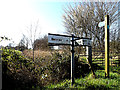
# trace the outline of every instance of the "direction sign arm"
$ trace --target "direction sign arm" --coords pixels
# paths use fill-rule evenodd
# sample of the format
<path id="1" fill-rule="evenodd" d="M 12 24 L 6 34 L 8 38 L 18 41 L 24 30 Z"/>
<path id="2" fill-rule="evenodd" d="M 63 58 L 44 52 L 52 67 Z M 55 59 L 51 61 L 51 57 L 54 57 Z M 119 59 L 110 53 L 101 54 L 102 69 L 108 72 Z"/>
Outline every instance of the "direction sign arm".
<path id="1" fill-rule="evenodd" d="M 97 25 L 100 27 L 106 26 L 105 25 L 105 21 L 101 22 Z"/>

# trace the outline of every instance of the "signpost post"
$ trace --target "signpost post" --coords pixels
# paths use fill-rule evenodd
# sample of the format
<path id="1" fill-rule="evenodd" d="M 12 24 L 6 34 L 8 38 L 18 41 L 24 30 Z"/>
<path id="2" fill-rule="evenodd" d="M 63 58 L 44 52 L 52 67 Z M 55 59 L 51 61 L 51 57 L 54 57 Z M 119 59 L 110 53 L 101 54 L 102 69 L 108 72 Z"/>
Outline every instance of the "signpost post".
<path id="1" fill-rule="evenodd" d="M 71 45 L 71 85 L 75 84 L 74 83 L 74 71 L 75 67 L 74 58 L 74 54 L 75 50 L 74 52 L 74 46 L 88 46 L 92 45 L 90 43 L 90 38 L 85 38 L 81 37 L 83 38 L 77 37 L 75 37 L 73 33 L 72 36 L 64 35 L 56 34 L 52 34 L 48 33 L 48 40 L 49 46 L 64 45 Z M 76 40 L 77 42 L 76 41 L 77 45 L 75 43 Z M 91 66 L 91 61 L 90 64 Z"/>
<path id="2" fill-rule="evenodd" d="M 72 34 L 72 38 L 71 42 L 72 40 L 71 51 L 71 87 L 74 83 L 74 34 Z"/>
<path id="3" fill-rule="evenodd" d="M 109 77 L 109 16 L 107 14 L 105 17 L 105 77 Z"/>
<path id="4" fill-rule="evenodd" d="M 86 49 L 87 61 L 91 69 L 92 75 L 93 73 L 93 78 L 96 78 L 93 67 L 92 62 L 92 46 L 86 46 Z"/>
<path id="5" fill-rule="evenodd" d="M 105 21 L 99 23 L 98 26 L 101 27 L 105 26 L 105 77 L 109 77 L 109 15 L 105 15 Z"/>

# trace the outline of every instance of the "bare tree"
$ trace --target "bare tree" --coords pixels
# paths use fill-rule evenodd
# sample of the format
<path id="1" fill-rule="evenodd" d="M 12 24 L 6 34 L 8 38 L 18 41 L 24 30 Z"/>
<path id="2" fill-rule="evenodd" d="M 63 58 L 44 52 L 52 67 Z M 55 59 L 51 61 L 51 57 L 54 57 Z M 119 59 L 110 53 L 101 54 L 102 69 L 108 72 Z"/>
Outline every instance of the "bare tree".
<path id="1" fill-rule="evenodd" d="M 104 21 L 104 17 L 107 13 L 110 17 L 110 25 L 111 27 L 113 23 L 117 20 L 118 14 L 118 3 L 116 2 L 108 2 L 110 3 L 106 2 L 82 2 L 78 3 L 74 3 L 76 4 L 74 6 L 70 5 L 68 7 L 64 9 L 65 14 L 63 15 L 64 21 L 64 25 L 66 28 L 67 33 L 69 34 L 73 33 L 77 36 L 84 37 L 88 37 L 92 38 L 93 42 L 93 46 L 96 47 L 97 45 L 97 48 L 102 49 L 104 48 L 104 41 L 105 35 L 105 31 L 103 27 L 101 28 L 98 27 L 98 23 L 102 21 Z M 115 28 L 116 29 L 119 27 Z"/>
<path id="2" fill-rule="evenodd" d="M 35 50 L 36 49 L 45 50 L 50 50 L 49 46 L 48 45 L 48 36 L 46 35 L 43 37 L 35 40 L 34 45 Z"/>
<path id="3" fill-rule="evenodd" d="M 17 47 L 16 45 L 16 49 L 20 50 L 21 51 L 26 50 L 24 49 L 28 49 L 28 46 L 29 42 L 27 37 L 23 34 L 23 36 L 18 45 Z"/>
<path id="4" fill-rule="evenodd" d="M 34 52 L 35 48 L 34 47 L 34 43 L 37 38 L 39 38 L 40 33 L 39 24 L 39 19 L 35 24 L 31 24 L 30 27 L 28 27 L 27 31 L 27 35 L 26 35 L 28 42 L 29 46 L 33 51 L 33 62 L 34 60 Z"/>

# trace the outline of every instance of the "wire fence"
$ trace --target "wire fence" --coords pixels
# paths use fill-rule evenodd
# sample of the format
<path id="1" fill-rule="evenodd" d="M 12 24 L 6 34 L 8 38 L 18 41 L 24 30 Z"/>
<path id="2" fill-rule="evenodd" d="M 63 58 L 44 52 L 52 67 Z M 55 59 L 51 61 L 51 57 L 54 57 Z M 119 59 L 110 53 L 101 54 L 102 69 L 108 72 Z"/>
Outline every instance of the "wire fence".
<path id="1" fill-rule="evenodd" d="M 101 66 L 105 65 L 105 54 L 103 50 L 95 50 L 97 51 L 93 50 L 93 51 L 92 55 L 93 53 L 92 58 L 92 62 L 98 64 L 99 65 L 103 65 Z M 113 55 L 111 52 L 109 55 L 109 65 L 112 66 L 119 66 L 120 64 L 120 55 L 119 54 Z"/>

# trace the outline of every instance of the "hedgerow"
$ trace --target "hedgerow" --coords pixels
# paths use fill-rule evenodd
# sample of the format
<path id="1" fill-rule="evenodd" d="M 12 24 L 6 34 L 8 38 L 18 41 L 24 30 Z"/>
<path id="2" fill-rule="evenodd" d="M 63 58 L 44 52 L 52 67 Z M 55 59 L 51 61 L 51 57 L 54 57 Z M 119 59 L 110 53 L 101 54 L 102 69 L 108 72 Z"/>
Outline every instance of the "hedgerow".
<path id="1" fill-rule="evenodd" d="M 22 89 L 20 88 L 28 89 L 30 88 L 39 86 L 40 88 L 50 84 L 55 84 L 62 81 L 66 79 L 70 79 L 71 60 L 71 56 L 65 52 L 61 54 L 58 52 L 56 52 L 52 53 L 52 56 L 46 57 L 42 57 L 36 58 L 33 62 L 33 59 L 27 57 L 20 51 L 12 49 L 4 48 L 2 48 L 2 55 L 3 77 L 3 88 L 13 88 L 11 89 L 13 90 L 17 88 Z M 75 78 L 85 77 L 90 71 L 89 65 L 82 62 L 79 62 L 78 58 L 79 57 L 75 56 Z M 6 87 L 6 82 L 8 86 Z"/>

